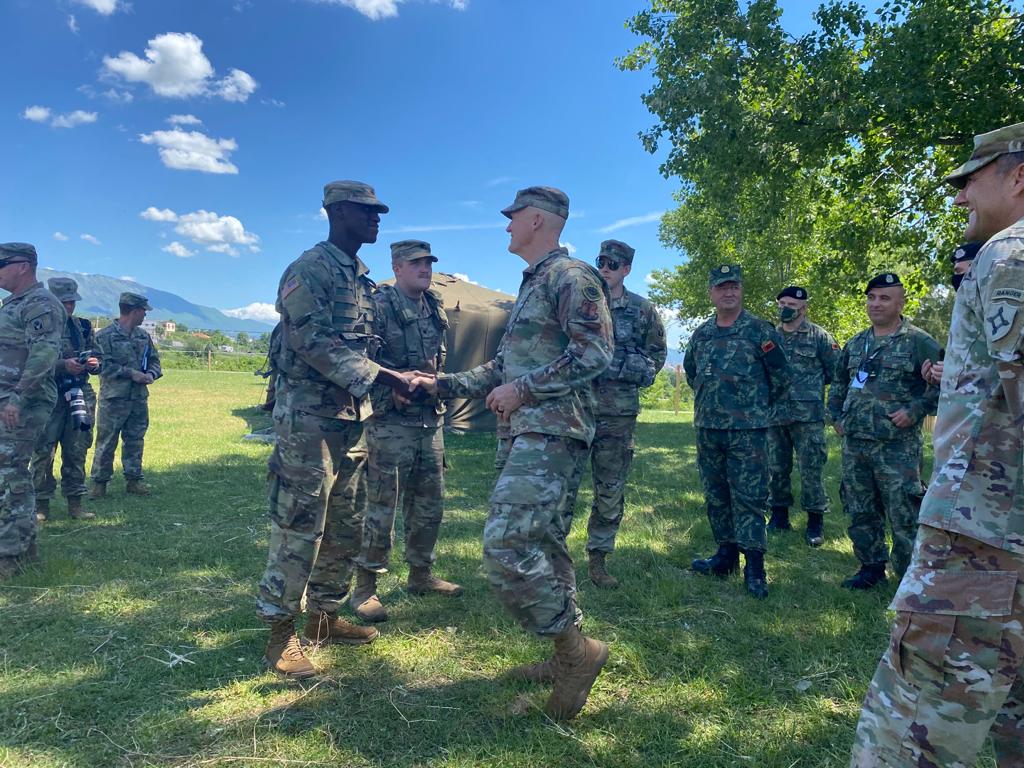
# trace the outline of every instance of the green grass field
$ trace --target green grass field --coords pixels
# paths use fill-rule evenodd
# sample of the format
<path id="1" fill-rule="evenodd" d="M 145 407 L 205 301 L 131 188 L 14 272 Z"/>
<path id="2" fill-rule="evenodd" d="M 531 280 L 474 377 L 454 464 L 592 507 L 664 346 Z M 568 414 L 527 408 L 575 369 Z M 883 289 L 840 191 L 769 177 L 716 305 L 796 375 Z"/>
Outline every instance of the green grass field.
<path id="1" fill-rule="evenodd" d="M 172 371 L 153 388 L 145 464 L 152 498 L 124 497 L 120 475 L 110 485 L 111 497 L 90 506 L 100 517 L 88 524 L 67 520 L 60 501 L 40 535 L 41 566 L 0 587 L 0 767 L 208 766 L 845 766 L 861 699 L 888 635 L 886 606 L 894 588 L 854 595 L 837 585 L 856 568 L 838 508 L 827 521 L 827 545 L 811 551 L 798 532 L 771 538 L 768 564 L 772 595 L 760 603 L 746 596 L 738 577 L 725 582 L 693 576 L 686 570 L 691 558 L 713 550 L 695 466 L 693 430 L 687 417 L 644 413 L 619 546 L 609 565 L 627 588 L 600 593 L 585 579 L 585 521 L 590 495 L 585 481 L 570 546 L 578 563 L 586 631 L 611 642 L 612 657 L 581 716 L 566 728 L 542 715 L 547 688 L 502 680 L 503 669 L 547 655 L 550 646 L 524 633 L 504 614 L 481 574 L 479 544 L 493 472 L 493 435 L 449 437 L 449 491 L 436 571 L 467 586 L 460 601 L 408 596 L 400 545 L 381 594 L 393 617 L 373 646 L 325 648 L 313 657 L 323 677 L 300 684 L 281 681 L 259 666 L 267 633 L 254 616 L 253 596 L 266 554 L 265 467 L 269 446 L 241 441 L 242 434 L 269 421 L 251 409 L 262 395 L 259 380 L 248 374 Z M 837 499 L 837 460 L 828 466 L 830 495 Z"/>

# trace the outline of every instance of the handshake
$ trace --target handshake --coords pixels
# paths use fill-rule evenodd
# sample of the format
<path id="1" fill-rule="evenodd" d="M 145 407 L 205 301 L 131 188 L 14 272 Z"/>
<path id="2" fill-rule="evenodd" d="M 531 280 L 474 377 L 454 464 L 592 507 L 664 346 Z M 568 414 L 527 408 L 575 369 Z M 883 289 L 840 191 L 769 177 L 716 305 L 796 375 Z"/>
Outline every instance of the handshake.
<path id="1" fill-rule="evenodd" d="M 395 400 L 401 404 L 418 403 L 426 402 L 437 395 L 437 378 L 435 374 L 419 371 L 399 372 L 381 367 L 375 381 L 391 388 Z"/>

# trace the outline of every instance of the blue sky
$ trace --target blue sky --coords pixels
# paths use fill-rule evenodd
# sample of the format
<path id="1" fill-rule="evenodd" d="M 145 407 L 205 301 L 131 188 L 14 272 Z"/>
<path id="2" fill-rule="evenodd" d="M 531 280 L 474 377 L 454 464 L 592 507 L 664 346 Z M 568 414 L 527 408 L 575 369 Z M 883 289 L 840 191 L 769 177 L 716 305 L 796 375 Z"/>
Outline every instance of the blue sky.
<path id="1" fill-rule="evenodd" d="M 390 275 L 387 243 L 404 238 L 429 239 L 440 259 L 437 269 L 462 274 L 486 286 L 515 293 L 523 263 L 508 251 L 500 211 L 523 185 L 550 184 L 567 191 L 573 212 L 563 237 L 579 258 L 592 259 L 601 240 L 614 236 L 638 250 L 629 286 L 644 293 L 646 274 L 680 259 L 657 241 L 657 216 L 672 206 L 677 182 L 659 176 L 659 159 L 643 151 L 636 134 L 654 122 L 639 100 L 651 84 L 648 74 L 619 72 L 613 61 L 638 43 L 623 22 L 645 4 L 632 0 L 181 0 L 9 0 L 0 10 L 7 64 L 0 73 L 0 143 L 6 180 L 0 192 L 0 239 L 35 242 L 42 266 L 134 278 L 204 305 L 228 310 L 273 302 L 280 271 L 306 248 L 327 236 L 319 211 L 323 183 L 344 177 L 370 182 L 392 210 L 383 220 L 380 240 L 360 253 L 378 280 Z M 809 23 L 809 5 L 787 2 L 786 28 L 801 32 Z"/>

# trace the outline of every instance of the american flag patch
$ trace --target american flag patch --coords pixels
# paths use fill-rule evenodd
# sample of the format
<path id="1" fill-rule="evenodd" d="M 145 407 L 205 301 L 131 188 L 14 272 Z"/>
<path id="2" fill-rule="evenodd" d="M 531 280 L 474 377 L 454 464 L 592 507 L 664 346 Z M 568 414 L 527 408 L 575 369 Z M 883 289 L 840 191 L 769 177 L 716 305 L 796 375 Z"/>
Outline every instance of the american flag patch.
<path id="1" fill-rule="evenodd" d="M 281 298 L 284 299 L 299 286 L 299 282 L 296 277 L 292 277 L 287 281 L 286 281 L 281 291 Z"/>

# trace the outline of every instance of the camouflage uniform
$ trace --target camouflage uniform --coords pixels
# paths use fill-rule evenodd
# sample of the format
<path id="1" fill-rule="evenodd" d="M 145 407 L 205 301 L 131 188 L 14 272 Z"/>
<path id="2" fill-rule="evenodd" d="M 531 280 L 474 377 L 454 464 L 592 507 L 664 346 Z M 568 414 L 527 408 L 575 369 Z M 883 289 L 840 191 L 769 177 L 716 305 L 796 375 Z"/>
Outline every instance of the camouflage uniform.
<path id="1" fill-rule="evenodd" d="M 444 474 L 444 407 L 437 401 L 396 407 L 389 388 L 375 386 L 373 390 L 374 418 L 369 421 L 366 432 L 369 452 L 367 506 L 364 518 L 362 547 L 356 562 L 361 568 L 382 573 L 388 568 L 396 510 L 402 498 L 406 560 L 411 566 L 428 567 L 435 561 L 434 551 L 443 514 Z M 446 353 L 444 336 L 448 323 L 439 294 L 429 291 L 416 303 L 392 286 L 382 286 L 374 296 L 374 332 L 382 341 L 376 361 L 392 370 L 436 372 L 442 370 Z"/>
<path id="2" fill-rule="evenodd" d="M 771 324 L 744 310 L 730 327 L 718 327 L 714 315 L 696 329 L 690 339 L 684 360 L 684 369 L 688 383 L 695 391 L 694 422 L 697 432 L 698 467 L 704 488 L 708 516 L 716 543 L 737 545 L 741 550 L 767 551 L 765 517 L 769 479 L 767 437 L 773 403 L 781 397 L 791 380 L 780 336 Z"/>
<path id="3" fill-rule="evenodd" d="M 276 307 L 281 316 L 280 350 L 277 356 L 276 400 L 273 415 L 277 440 L 269 461 L 271 534 L 267 566 L 259 585 L 257 614 L 271 624 L 299 615 L 304 592 L 311 610 L 334 615 L 349 592 L 353 561 L 359 551 L 366 498 L 366 450 L 362 424 L 373 412 L 368 393 L 381 367 L 368 357 L 374 314 L 371 292 L 374 286 L 362 261 L 323 241 L 301 255 L 285 270 L 280 282 Z"/>
<path id="4" fill-rule="evenodd" d="M 0 407 L 13 403 L 20 411 L 19 425 L 12 430 L 0 422 L 0 560 L 12 560 L 27 554 L 34 547 L 37 530 L 34 495 L 29 465 L 35 443 L 53 409 L 58 394 L 52 368 L 59 354 L 61 333 L 66 317 L 63 307 L 40 281 L 26 289 L 9 296 L 0 304 Z M 12 257 L 15 253 L 0 245 L 0 257 Z"/>
<path id="5" fill-rule="evenodd" d="M 936 469 L 921 508 L 920 527 L 911 564 L 890 607 L 898 612 L 890 643 L 871 682 L 858 725 L 851 764 L 855 768 L 874 766 L 973 766 L 987 734 L 991 736 L 1000 768 L 1024 765 L 1024 464 L 1024 443 L 1021 424 L 1024 404 L 1024 218 L 987 241 L 956 294 L 934 435 Z M 1024 139 L 1024 124 L 1016 126 Z"/>
<path id="6" fill-rule="evenodd" d="M 830 419 L 844 428 L 841 499 L 850 518 L 849 533 L 857 559 L 864 565 L 884 564 L 890 558 L 885 538 L 885 522 L 887 518 L 893 535 L 892 569 L 901 576 L 908 565 L 916 532 L 917 514 L 923 490 L 920 477 L 922 446 L 921 421 L 935 410 L 939 390 L 928 386 L 919 372 L 925 359 L 938 360 L 939 345 L 929 334 L 904 320 L 893 334 L 877 339 L 871 327 L 851 338 L 842 349 L 828 403 Z M 895 426 L 888 416 L 902 408 L 907 410 L 913 426 L 902 428 Z M 863 387 L 851 386 L 860 370 L 868 372 Z"/>
<path id="7" fill-rule="evenodd" d="M 121 458 L 125 478 L 130 481 L 141 481 L 143 477 L 142 461 L 145 435 L 149 425 L 148 397 L 149 386 L 132 381 L 131 372 L 151 373 L 156 379 L 162 375 L 159 353 L 149 334 L 139 326 L 128 333 L 116 320 L 95 334 L 96 347 L 103 362 L 100 374 L 100 389 L 96 444 L 91 470 L 92 481 L 97 484 L 106 484 L 112 478 L 114 457 L 119 436 L 121 440 Z"/>
<path id="8" fill-rule="evenodd" d="M 566 249 L 558 247 L 527 269 L 495 359 L 466 372 L 439 376 L 438 391 L 442 397 L 484 397 L 499 384 L 514 383 L 524 404 L 510 415 L 509 451 L 490 499 L 490 512 L 484 528 L 484 563 L 489 580 L 504 605 L 527 630 L 543 636 L 557 636 L 577 621 L 577 608 L 573 594 L 557 569 L 558 560 L 571 566 L 562 525 L 567 494 L 572 477 L 594 436 L 592 380 L 608 366 L 612 350 L 612 327 L 601 278 L 592 267 L 568 256 Z"/>
<path id="9" fill-rule="evenodd" d="M 588 526 L 587 550 L 612 553 L 624 510 L 624 491 L 635 448 L 634 435 L 639 405 L 639 388 L 650 386 L 664 364 L 667 353 L 663 323 L 650 301 L 625 289 L 621 297 L 609 301 L 615 337 L 615 351 L 609 368 L 596 380 L 596 431 L 590 454 L 593 480 L 593 500 Z M 567 528 L 571 526 L 572 511 L 570 507 Z"/>
<path id="10" fill-rule="evenodd" d="M 791 485 L 793 454 L 795 448 L 801 479 L 801 501 L 804 512 L 827 512 L 828 501 L 823 482 L 823 471 L 828 457 L 824 429 L 825 409 L 825 386 L 832 382 L 840 348 L 831 335 L 821 327 L 805 319 L 795 331 L 789 332 L 778 325 L 783 347 L 791 370 L 792 385 L 776 405 L 770 435 L 769 449 L 771 472 L 769 503 L 771 507 L 792 507 L 794 502 Z"/>
<path id="11" fill-rule="evenodd" d="M 51 499 L 56 489 L 56 481 L 53 470 L 57 445 L 61 447 L 61 487 L 64 498 L 80 497 L 86 495 L 86 455 L 92 444 L 96 407 L 96 394 L 89 381 L 89 371 L 85 371 L 77 377 L 71 377 L 64 364 L 64 359 L 75 358 L 82 352 L 93 352 L 92 356 L 100 358 L 90 321 L 84 318 L 67 317 L 61 342 L 62 348 L 54 368 L 54 378 L 59 391 L 56 403 L 36 444 L 31 464 L 36 499 Z M 70 402 L 67 396 L 69 384 L 81 388 L 88 416 L 87 428 L 83 430 L 76 426 L 70 412 Z"/>

